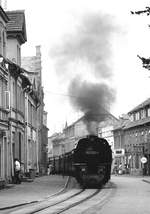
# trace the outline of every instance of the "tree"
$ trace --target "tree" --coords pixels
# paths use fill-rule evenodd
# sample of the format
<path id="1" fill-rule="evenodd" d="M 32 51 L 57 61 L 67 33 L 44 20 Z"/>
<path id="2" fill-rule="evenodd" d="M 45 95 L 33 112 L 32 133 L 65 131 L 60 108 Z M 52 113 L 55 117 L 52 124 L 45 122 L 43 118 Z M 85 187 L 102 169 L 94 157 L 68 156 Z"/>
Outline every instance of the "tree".
<path id="1" fill-rule="evenodd" d="M 149 70 L 150 70 L 150 58 L 147 58 L 141 57 L 138 55 L 136 56 L 140 59 L 141 59 L 144 69 L 145 68 Z M 148 17 L 150 14 L 150 7 L 145 7 L 145 10 L 137 11 L 131 11 L 131 14 L 134 14 L 139 15 L 145 13 L 146 13 Z M 150 28 L 150 25 L 149 26 Z"/>

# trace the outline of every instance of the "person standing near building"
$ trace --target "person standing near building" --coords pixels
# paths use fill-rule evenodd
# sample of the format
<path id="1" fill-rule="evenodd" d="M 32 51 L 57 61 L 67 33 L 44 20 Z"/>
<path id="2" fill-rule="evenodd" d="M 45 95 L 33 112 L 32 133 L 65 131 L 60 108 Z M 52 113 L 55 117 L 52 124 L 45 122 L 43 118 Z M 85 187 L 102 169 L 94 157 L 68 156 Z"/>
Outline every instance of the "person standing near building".
<path id="1" fill-rule="evenodd" d="M 20 172 L 21 168 L 20 162 L 17 158 L 15 159 L 14 160 L 14 172 L 15 182 L 16 184 L 20 184 L 21 182 L 20 176 Z"/>
<path id="2" fill-rule="evenodd" d="M 120 176 L 123 172 L 122 165 L 122 163 L 120 163 L 118 173 Z"/>

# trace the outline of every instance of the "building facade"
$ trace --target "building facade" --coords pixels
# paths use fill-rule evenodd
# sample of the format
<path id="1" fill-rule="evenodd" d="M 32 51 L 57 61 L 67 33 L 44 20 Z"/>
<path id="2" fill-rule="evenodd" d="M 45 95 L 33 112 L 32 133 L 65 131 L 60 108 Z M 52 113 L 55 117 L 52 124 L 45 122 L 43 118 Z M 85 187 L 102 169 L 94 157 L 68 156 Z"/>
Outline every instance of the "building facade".
<path id="1" fill-rule="evenodd" d="M 101 137 L 105 138 L 108 142 L 111 147 L 113 156 L 114 158 L 114 137 L 113 130 L 116 123 L 118 123 L 118 119 L 112 115 L 110 114 L 108 114 L 105 119 L 105 120 L 99 123 L 98 126 L 98 136 Z"/>
<path id="2" fill-rule="evenodd" d="M 118 122 L 114 125 L 113 131 L 114 139 L 114 161 L 116 166 L 119 167 L 120 164 L 122 164 L 124 169 L 125 167 L 125 139 L 124 132 L 123 130 L 126 125 L 130 122 L 129 117 L 120 117 Z"/>
<path id="3" fill-rule="evenodd" d="M 35 56 L 31 56 L 23 57 L 22 56 L 21 65 L 26 71 L 26 74 L 30 80 L 32 84 L 33 90 L 37 91 L 37 94 L 40 101 L 40 103 L 37 110 L 37 114 L 38 134 L 38 139 L 37 137 L 38 145 L 38 163 L 39 169 L 38 169 L 40 174 L 45 174 L 47 170 L 47 159 L 48 161 L 47 153 L 48 137 L 47 118 L 47 112 L 44 111 L 44 93 L 42 83 L 42 74 L 41 55 L 41 48 L 40 46 L 36 46 L 36 52 Z"/>
<path id="4" fill-rule="evenodd" d="M 87 127 L 87 125 L 85 121 L 85 117 L 84 116 L 80 118 L 76 121 L 70 125 L 68 127 L 67 122 L 65 127 L 62 133 L 56 134 L 51 136 L 50 139 L 52 151 L 53 156 L 58 156 L 71 151 L 75 148 L 79 140 L 80 139 L 90 134 L 88 130 L 89 130 L 89 126 L 91 126 L 92 134 L 94 134 L 100 137 L 105 137 L 110 143 L 113 148 L 114 144 L 114 140 L 112 132 L 113 128 L 112 128 L 115 121 L 119 121 L 115 117 L 108 113 L 108 116 L 106 120 L 100 123 L 101 122 L 90 122 Z M 104 131 L 105 129 L 105 133 Z M 106 131 L 107 129 L 107 133 Z"/>
<path id="5" fill-rule="evenodd" d="M 128 167 L 128 170 L 131 174 L 150 175 L 150 99 L 147 99 L 128 113 L 130 120 L 126 123 L 121 126 L 116 128 L 114 131 L 116 148 L 118 148 L 120 144 L 123 150 L 124 148 L 124 153 L 123 164 Z M 146 158 L 146 162 L 144 164 L 142 161 L 143 157 Z"/>
<path id="6" fill-rule="evenodd" d="M 30 73 L 23 68 L 21 68 L 21 45 L 27 41 L 26 32 L 25 16 L 24 11 L 11 11 L 5 12 L 0 6 L 0 186 L 2 181 L 7 182 L 11 182 L 14 174 L 14 158 L 18 158 L 21 162 L 22 172 L 30 172 L 30 170 L 34 170 L 39 173 L 39 168 L 40 162 L 38 158 L 39 156 L 39 124 L 45 127 L 45 123 L 41 122 L 41 118 L 43 119 L 43 112 L 40 111 L 40 115 L 42 115 L 39 120 L 39 106 L 41 105 L 39 93 L 39 89 L 35 85 L 35 81 L 32 81 L 27 74 Z M 47 136 L 44 131 L 44 136 Z M 43 90 L 42 95 L 43 97 Z"/>
<path id="7" fill-rule="evenodd" d="M 8 179 L 10 174 L 9 157 L 10 146 L 9 135 L 9 122 L 8 120 L 9 106 L 7 102 L 8 94 L 8 86 L 9 88 L 8 79 L 8 71 L 3 61 L 3 57 L 2 56 L 6 57 L 6 39 L 7 41 L 6 32 L 6 27 L 9 20 L 8 16 L 7 15 L 2 8 L 1 6 L 0 9 L 0 182 L 1 184 L 1 180 Z"/>

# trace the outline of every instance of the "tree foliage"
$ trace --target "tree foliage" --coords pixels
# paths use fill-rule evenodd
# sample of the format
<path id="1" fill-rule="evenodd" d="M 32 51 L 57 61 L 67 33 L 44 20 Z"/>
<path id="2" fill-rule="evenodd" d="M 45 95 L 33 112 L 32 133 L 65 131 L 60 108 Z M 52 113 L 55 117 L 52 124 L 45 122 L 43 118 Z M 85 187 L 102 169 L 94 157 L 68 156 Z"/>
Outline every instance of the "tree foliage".
<path id="1" fill-rule="evenodd" d="M 141 57 L 138 55 L 136 56 L 140 59 L 141 59 L 144 69 L 145 68 L 149 70 L 150 70 L 150 58 L 147 58 Z M 145 10 L 135 11 L 131 11 L 131 14 L 134 14 L 139 15 L 145 13 L 146 13 L 147 17 L 148 16 L 150 15 L 150 7 L 145 7 Z M 149 26 L 150 28 L 150 25 L 148 25 Z"/>

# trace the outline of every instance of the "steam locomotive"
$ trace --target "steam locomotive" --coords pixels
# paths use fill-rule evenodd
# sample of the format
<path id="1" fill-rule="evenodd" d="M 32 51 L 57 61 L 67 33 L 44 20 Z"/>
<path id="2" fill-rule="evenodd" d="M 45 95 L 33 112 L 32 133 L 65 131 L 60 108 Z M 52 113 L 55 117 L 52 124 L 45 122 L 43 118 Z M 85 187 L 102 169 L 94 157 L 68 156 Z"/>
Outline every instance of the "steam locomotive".
<path id="1" fill-rule="evenodd" d="M 110 147 L 108 143 L 104 138 L 100 138 L 96 136 L 90 135 L 86 137 L 79 140 L 75 149 L 70 152 L 66 153 L 63 155 L 51 158 L 49 163 L 53 165 L 53 173 L 56 174 L 70 175 L 76 178 L 77 182 L 83 187 L 99 187 L 104 184 L 107 183 L 110 178 L 111 174 L 112 152 Z"/>

